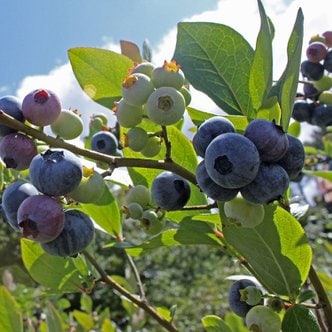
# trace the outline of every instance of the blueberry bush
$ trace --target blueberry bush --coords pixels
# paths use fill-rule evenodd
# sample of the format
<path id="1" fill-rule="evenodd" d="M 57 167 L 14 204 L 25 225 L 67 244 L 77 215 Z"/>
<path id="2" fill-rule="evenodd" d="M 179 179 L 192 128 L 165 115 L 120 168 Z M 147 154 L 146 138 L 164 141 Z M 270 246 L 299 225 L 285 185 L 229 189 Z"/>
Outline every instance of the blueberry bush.
<path id="1" fill-rule="evenodd" d="M 175 51 L 172 58 L 159 65 L 152 64 L 151 51 L 145 42 L 141 53 L 134 43 L 122 41 L 122 54 L 103 49 L 83 47 L 69 49 L 68 55 L 74 73 L 82 89 L 92 100 L 108 109 L 116 124 L 109 125 L 108 116 L 91 113 L 88 136 L 82 136 L 83 125 L 78 110 L 65 109 L 55 92 L 42 88 L 30 92 L 22 102 L 11 96 L 0 98 L 0 134 L 2 214 L 11 235 L 2 245 L 10 255 L 15 253 L 20 271 L 20 288 L 13 287 L 12 275 L 4 270 L 0 293 L 0 331 L 181 331 L 250 331 L 271 332 L 332 331 L 331 272 L 317 253 L 318 243 L 325 257 L 332 251 L 328 237 L 315 242 L 303 221 L 308 205 L 295 204 L 292 187 L 306 177 L 332 180 L 332 172 L 320 166 L 332 159 L 331 140 L 328 130 L 331 120 L 331 31 L 310 38 L 305 60 L 301 61 L 303 42 L 303 14 L 299 8 L 287 47 L 287 65 L 277 81 L 272 76 L 274 26 L 258 0 L 261 24 L 254 49 L 236 30 L 222 24 L 195 22 L 179 22 Z M 185 325 L 181 310 L 190 294 L 182 294 L 178 308 L 167 300 L 167 293 L 177 290 L 172 275 L 148 292 L 145 282 L 159 276 L 151 258 L 156 251 L 163 252 L 162 262 L 184 268 L 176 271 L 188 285 L 194 273 L 209 273 L 205 264 L 210 258 L 216 274 L 229 270 L 226 293 L 220 290 L 224 310 L 216 311 L 209 300 L 221 286 L 204 280 L 205 291 L 193 304 L 191 321 Z M 321 147 L 305 146 L 298 138 L 304 120 L 325 131 Z M 190 107 L 192 86 L 213 100 L 220 109 L 214 114 Z M 131 185 L 120 176 L 115 176 L 117 169 L 125 169 Z M 141 268 L 140 257 L 150 263 L 150 272 Z M 120 263 L 130 267 L 124 274 L 116 273 Z M 201 301 L 210 312 L 198 317 Z M 102 294 L 103 302 L 94 303 L 95 294 Z M 186 129 L 188 122 L 194 132 L 192 139 Z M 201 261 L 194 271 L 193 256 Z M 79 136 L 79 144 L 69 142 Z M 200 256 L 206 249 L 207 257 Z M 105 289 L 113 290 L 111 296 Z M 298 91 L 303 84 L 303 93 Z"/>

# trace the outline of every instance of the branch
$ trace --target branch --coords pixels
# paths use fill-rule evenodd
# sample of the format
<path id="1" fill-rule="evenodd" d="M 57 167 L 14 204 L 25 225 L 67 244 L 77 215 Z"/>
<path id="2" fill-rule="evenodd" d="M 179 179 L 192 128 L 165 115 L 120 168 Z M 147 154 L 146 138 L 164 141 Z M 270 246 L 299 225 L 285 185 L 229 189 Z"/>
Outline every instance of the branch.
<path id="1" fill-rule="evenodd" d="M 161 316 L 152 306 L 148 305 L 146 301 L 140 299 L 136 296 L 130 293 L 113 279 L 109 276 L 107 274 L 101 267 L 98 263 L 86 250 L 82 252 L 86 258 L 94 267 L 101 276 L 101 280 L 110 286 L 128 299 L 146 312 L 156 320 L 162 326 L 168 331 L 173 332 L 178 332 L 178 329 L 170 322 Z"/>
<path id="2" fill-rule="evenodd" d="M 46 143 L 50 146 L 56 148 L 60 148 L 68 150 L 78 155 L 97 161 L 107 163 L 111 169 L 122 167 L 129 167 L 150 168 L 168 170 L 180 175 L 196 185 L 197 184 L 195 175 L 180 165 L 171 160 L 155 160 L 136 158 L 125 158 L 107 155 L 83 148 L 77 146 L 66 142 L 64 140 L 55 138 L 51 136 L 47 135 L 43 132 L 26 125 L 10 116 L 1 110 L 0 111 L 0 123 L 8 126 L 26 134 Z"/>

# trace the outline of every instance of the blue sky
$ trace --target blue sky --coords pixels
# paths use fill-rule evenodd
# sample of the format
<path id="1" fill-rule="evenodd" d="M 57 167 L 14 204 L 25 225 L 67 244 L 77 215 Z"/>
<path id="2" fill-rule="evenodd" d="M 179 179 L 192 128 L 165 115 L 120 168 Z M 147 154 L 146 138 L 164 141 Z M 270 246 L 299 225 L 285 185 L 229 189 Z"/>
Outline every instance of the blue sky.
<path id="1" fill-rule="evenodd" d="M 155 46 L 165 33 L 185 17 L 189 17 L 207 10 L 211 10 L 216 8 L 218 0 L 94 0 L 1 0 L 1 22 L 0 37 L 2 46 L 0 68 L 0 94 L 7 93 L 14 93 L 18 83 L 26 76 L 45 74 L 57 65 L 67 62 L 67 50 L 72 47 L 79 46 L 92 46 L 99 47 L 109 40 L 115 43 L 122 39 L 132 40 L 140 46 L 146 37 Z"/>

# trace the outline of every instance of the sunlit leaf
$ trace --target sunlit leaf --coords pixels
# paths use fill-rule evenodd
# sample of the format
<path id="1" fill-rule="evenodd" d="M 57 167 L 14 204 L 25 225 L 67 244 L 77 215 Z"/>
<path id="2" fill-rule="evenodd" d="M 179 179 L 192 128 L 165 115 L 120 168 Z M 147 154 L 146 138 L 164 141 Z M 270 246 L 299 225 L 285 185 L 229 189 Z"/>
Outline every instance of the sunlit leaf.
<path id="1" fill-rule="evenodd" d="M 210 315 L 202 318 L 202 324 L 206 332 L 232 332 L 232 331 L 228 325 L 219 317 L 214 315 Z"/>
<path id="2" fill-rule="evenodd" d="M 135 63 L 140 63 L 142 62 L 142 58 L 138 46 L 134 43 L 130 41 L 122 40 L 120 40 L 120 43 L 121 53 L 129 58 Z"/>
<path id="3" fill-rule="evenodd" d="M 174 58 L 180 65 L 190 83 L 198 90 L 206 94 L 223 110 L 229 114 L 241 114 L 245 115 L 253 113 L 251 98 L 249 88 L 249 78 L 251 65 L 253 60 L 254 52 L 250 45 L 238 32 L 231 28 L 222 24 L 199 22 L 180 22 L 178 26 L 177 40 Z"/>

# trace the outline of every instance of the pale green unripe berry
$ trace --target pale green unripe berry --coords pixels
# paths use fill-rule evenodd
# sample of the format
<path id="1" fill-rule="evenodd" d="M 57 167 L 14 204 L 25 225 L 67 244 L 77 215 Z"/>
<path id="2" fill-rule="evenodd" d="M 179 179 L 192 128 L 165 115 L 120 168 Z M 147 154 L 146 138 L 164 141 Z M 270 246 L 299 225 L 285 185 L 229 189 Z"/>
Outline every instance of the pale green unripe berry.
<path id="1" fill-rule="evenodd" d="M 90 168 L 83 166 L 83 176 L 81 181 L 79 185 L 73 191 L 69 193 L 69 196 L 76 201 L 82 203 L 93 203 L 97 201 L 102 196 L 105 189 L 104 180 L 101 174 L 94 170 L 94 168 Z"/>
<path id="2" fill-rule="evenodd" d="M 144 208 L 142 209 L 147 208 L 150 203 L 151 199 L 151 194 L 149 190 L 146 186 L 142 185 L 138 185 L 131 187 L 127 192 L 125 198 L 125 205 L 127 206 L 132 203 L 134 202 L 139 204 Z"/>
<path id="3" fill-rule="evenodd" d="M 156 156 L 161 150 L 161 141 L 160 137 L 155 136 L 151 136 L 150 138 L 149 136 L 147 143 L 144 148 L 140 151 L 142 155 L 148 158 L 151 158 Z"/>
<path id="4" fill-rule="evenodd" d="M 185 100 L 185 104 L 187 107 L 190 103 L 192 98 L 191 96 L 191 93 L 188 88 L 187 88 L 184 86 L 179 90 L 183 96 Z"/>
<path id="5" fill-rule="evenodd" d="M 183 96 L 179 91 L 172 87 L 160 87 L 153 92 L 149 97 L 146 104 L 146 109 L 147 115 L 151 121 L 157 124 L 165 126 L 174 124 L 179 121 L 182 117 L 184 113 L 186 105 L 185 100 Z"/>
<path id="6" fill-rule="evenodd" d="M 249 202 L 242 198 L 239 196 L 230 201 L 224 203 L 224 211 L 226 216 L 233 222 L 238 223 L 243 227 L 253 228 L 258 225 L 263 221 L 265 213 L 264 206 L 260 204 L 256 204 Z"/>
<path id="7" fill-rule="evenodd" d="M 243 301 L 252 306 L 254 306 L 258 304 L 262 301 L 262 294 L 260 290 L 257 287 L 253 286 L 247 286 L 247 287 L 239 291 L 241 295 L 240 300 Z"/>
<path id="8" fill-rule="evenodd" d="M 141 73 L 134 73 L 126 77 L 122 84 L 122 96 L 126 103 L 130 105 L 137 106 L 141 106 L 145 103 L 152 92 L 153 92 L 154 88 L 150 78 L 146 75 Z"/>
<path id="9" fill-rule="evenodd" d="M 59 136 L 65 140 L 70 140 L 79 137 L 83 130 L 83 122 L 80 116 L 76 110 L 70 110 L 62 109 L 58 117 L 50 126 L 53 133 Z"/>
<path id="10" fill-rule="evenodd" d="M 151 209 L 148 209 L 143 212 L 141 219 L 141 225 L 145 232 L 150 235 L 155 235 L 159 233 L 163 230 L 164 226 L 164 222 L 161 218 L 160 220 L 156 211 Z"/>
<path id="11" fill-rule="evenodd" d="M 131 202 L 133 203 L 127 204 L 129 205 L 125 207 L 125 210 L 128 218 L 136 219 L 137 220 L 141 218 L 143 213 L 143 209 L 141 205 L 140 204 L 136 202 Z"/>
<path id="12" fill-rule="evenodd" d="M 328 90 L 331 88 L 332 88 L 332 77 L 325 75 L 319 80 L 313 82 L 314 87 L 319 91 L 323 91 Z"/>
<path id="13" fill-rule="evenodd" d="M 114 111 L 116 117 L 119 124 L 123 127 L 127 128 L 131 128 L 137 126 L 142 121 L 143 115 L 143 107 L 141 106 L 135 106 L 127 104 L 124 99 L 121 99 L 116 105 L 116 106 L 113 111 Z"/>
<path id="14" fill-rule="evenodd" d="M 152 63 L 148 62 L 143 62 L 136 65 L 136 66 L 132 68 L 131 73 L 141 73 L 146 75 L 151 78 L 152 72 L 153 71 L 155 67 Z"/>
<path id="15" fill-rule="evenodd" d="M 147 132 L 142 128 L 138 127 L 134 127 L 129 130 L 125 135 L 125 145 L 134 151 L 138 152 L 140 151 L 147 145 L 149 137 Z"/>
<path id="16" fill-rule="evenodd" d="M 332 91 L 322 91 L 319 96 L 319 102 L 322 104 L 332 104 Z"/>
<path id="17" fill-rule="evenodd" d="M 184 74 L 180 68 L 180 67 L 174 60 L 168 63 L 165 59 L 163 66 L 159 67 L 156 67 L 152 72 L 151 79 L 153 83 L 156 88 L 163 87 L 172 87 L 178 90 L 182 89 L 181 88 L 184 84 L 185 78 Z"/>
<path id="18" fill-rule="evenodd" d="M 245 321 L 246 321 L 246 325 L 251 331 L 258 332 L 281 332 L 281 319 L 279 315 L 270 308 L 262 305 L 257 305 L 250 309 L 246 316 Z"/>

